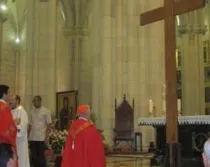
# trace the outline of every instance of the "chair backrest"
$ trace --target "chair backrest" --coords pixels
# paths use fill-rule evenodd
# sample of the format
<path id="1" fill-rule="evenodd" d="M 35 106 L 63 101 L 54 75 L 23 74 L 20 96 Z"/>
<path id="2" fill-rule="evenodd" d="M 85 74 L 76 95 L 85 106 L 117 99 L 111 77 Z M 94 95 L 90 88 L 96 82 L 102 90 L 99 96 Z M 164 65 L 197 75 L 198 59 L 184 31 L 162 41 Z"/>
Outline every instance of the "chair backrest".
<path id="1" fill-rule="evenodd" d="M 126 137 L 126 136 L 131 138 L 134 125 L 134 99 L 133 102 L 133 107 L 131 107 L 131 106 L 126 99 L 126 98 L 125 94 L 122 102 L 118 107 L 115 98 L 115 129 L 114 129 L 117 134 L 117 136 Z"/>

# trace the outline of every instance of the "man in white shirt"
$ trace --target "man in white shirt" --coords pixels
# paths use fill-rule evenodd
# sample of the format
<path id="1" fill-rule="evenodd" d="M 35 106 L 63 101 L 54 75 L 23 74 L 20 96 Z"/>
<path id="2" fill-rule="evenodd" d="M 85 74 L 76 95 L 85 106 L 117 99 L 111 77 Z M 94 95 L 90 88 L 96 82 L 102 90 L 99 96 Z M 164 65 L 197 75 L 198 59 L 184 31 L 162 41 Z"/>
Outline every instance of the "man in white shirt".
<path id="1" fill-rule="evenodd" d="M 46 161 L 44 152 L 45 150 L 45 143 L 48 142 L 48 133 L 52 122 L 51 115 L 49 110 L 42 106 L 42 100 L 41 96 L 35 96 L 33 99 L 33 103 L 34 107 L 31 112 L 31 114 L 29 118 L 30 125 L 29 132 L 29 137 L 30 147 L 31 153 L 32 163 L 34 167 L 46 167 Z"/>
<path id="2" fill-rule="evenodd" d="M 25 110 L 20 104 L 20 102 L 21 100 L 19 95 L 13 95 L 10 100 L 10 104 L 12 111 L 11 110 L 12 114 L 14 120 L 19 120 L 19 124 L 17 126 L 18 131 L 17 134 L 16 140 L 18 159 L 18 163 L 20 167 L 30 167 L 29 158 L 28 141 L 27 131 L 28 129 L 28 116 Z"/>

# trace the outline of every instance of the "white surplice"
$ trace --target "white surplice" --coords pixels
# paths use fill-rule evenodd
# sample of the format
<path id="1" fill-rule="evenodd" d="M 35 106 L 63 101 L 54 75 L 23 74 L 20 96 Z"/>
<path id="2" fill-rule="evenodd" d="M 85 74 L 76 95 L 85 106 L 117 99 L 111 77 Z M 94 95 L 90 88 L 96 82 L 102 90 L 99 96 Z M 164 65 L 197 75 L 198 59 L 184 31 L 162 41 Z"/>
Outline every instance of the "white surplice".
<path id="1" fill-rule="evenodd" d="M 17 148 L 18 160 L 19 167 L 30 167 L 29 158 L 28 141 L 27 131 L 28 129 L 28 116 L 25 110 L 22 106 L 20 106 L 13 110 L 12 109 L 12 113 L 13 119 L 21 118 L 21 123 L 17 126 L 18 130 L 16 141 Z"/>

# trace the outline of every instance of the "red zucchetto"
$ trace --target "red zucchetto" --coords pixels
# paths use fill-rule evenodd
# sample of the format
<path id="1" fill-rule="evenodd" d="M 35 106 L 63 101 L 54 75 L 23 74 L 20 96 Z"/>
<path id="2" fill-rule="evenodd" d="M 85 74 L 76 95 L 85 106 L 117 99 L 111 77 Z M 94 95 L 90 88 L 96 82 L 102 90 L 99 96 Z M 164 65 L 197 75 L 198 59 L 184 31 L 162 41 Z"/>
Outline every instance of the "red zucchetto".
<path id="1" fill-rule="evenodd" d="M 83 105 L 79 105 L 77 109 L 77 114 L 84 114 L 88 112 L 89 108 L 89 106 L 85 104 L 81 104 Z"/>

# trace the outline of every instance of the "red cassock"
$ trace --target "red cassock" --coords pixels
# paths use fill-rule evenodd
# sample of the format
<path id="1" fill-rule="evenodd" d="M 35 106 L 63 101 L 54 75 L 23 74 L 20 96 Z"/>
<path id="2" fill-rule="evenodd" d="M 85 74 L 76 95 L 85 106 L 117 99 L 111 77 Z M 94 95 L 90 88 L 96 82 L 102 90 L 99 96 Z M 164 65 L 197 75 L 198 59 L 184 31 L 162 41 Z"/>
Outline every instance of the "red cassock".
<path id="1" fill-rule="evenodd" d="M 93 121 L 89 121 L 82 119 L 77 119 L 72 125 L 70 129 L 68 137 L 66 143 L 62 159 L 62 163 L 61 167 L 106 167 L 105 156 L 104 149 L 101 136 L 99 132 L 97 130 L 95 126 L 92 122 Z"/>
<path id="2" fill-rule="evenodd" d="M 0 102 L 0 143 L 8 143 L 14 146 L 12 147 L 15 147 L 16 143 L 16 139 L 17 129 L 11 113 L 10 108 L 7 104 L 1 101 Z"/>
<path id="3" fill-rule="evenodd" d="M 9 105 L 1 101 L 0 102 L 0 143 L 8 143 L 12 145 L 14 150 L 16 150 L 16 141 L 17 129 L 11 113 Z"/>

